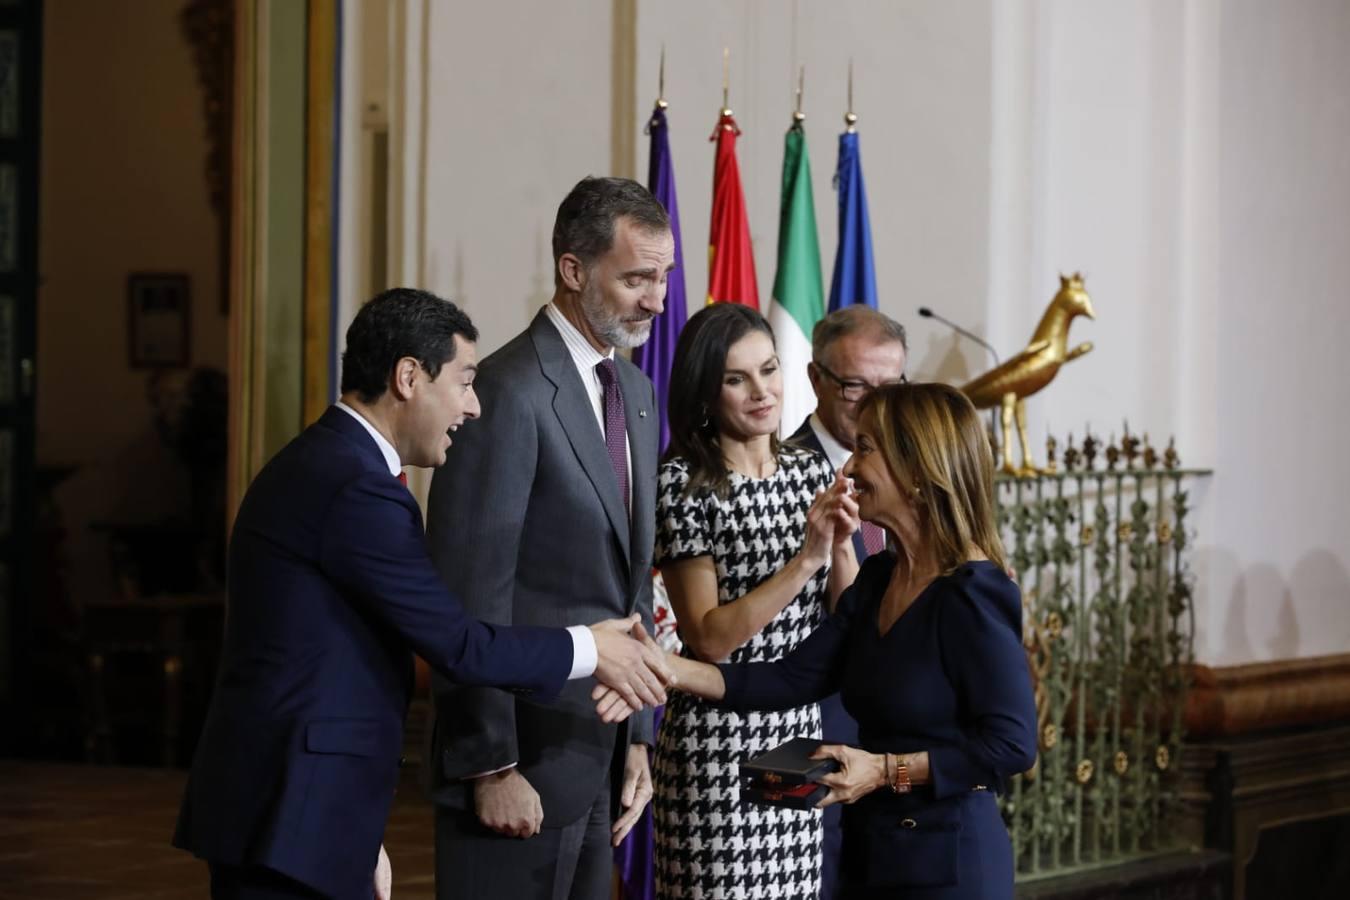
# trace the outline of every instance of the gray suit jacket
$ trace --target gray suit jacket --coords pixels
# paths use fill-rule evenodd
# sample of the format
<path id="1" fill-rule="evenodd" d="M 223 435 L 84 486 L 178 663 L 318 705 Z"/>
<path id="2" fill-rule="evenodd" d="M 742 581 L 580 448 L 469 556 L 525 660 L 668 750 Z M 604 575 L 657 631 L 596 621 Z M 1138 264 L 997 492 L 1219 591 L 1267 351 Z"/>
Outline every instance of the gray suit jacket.
<path id="1" fill-rule="evenodd" d="M 628 615 L 636 609 L 650 629 L 658 430 L 653 384 L 631 362 L 615 357 L 625 404 L 631 460 L 632 516 L 625 510 L 596 417 L 572 359 L 555 327 L 541 310 L 527 330 L 481 362 L 475 385 L 483 406 L 482 418 L 457 430 L 446 463 L 434 475 L 429 495 L 427 533 L 433 560 L 470 615 L 489 622 L 565 626 Z M 471 776 L 515 763 L 541 797 L 547 828 L 572 823 L 590 808 L 607 778 L 618 778 L 629 742 L 652 743 L 652 714 L 647 710 L 619 726 L 601 724 L 590 699 L 592 679 L 569 681 L 558 701 L 546 706 L 501 690 L 463 687 L 433 676 L 435 720 L 430 737 L 429 778 L 435 801 L 472 810 Z"/>

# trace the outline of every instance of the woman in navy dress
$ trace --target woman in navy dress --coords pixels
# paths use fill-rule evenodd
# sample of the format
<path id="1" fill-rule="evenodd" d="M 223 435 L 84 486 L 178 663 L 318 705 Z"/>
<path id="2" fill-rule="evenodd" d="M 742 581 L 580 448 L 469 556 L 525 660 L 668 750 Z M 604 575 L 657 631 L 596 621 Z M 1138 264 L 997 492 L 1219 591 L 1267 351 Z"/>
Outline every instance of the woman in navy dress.
<path id="1" fill-rule="evenodd" d="M 943 384 L 883 386 L 862 402 L 856 450 L 843 472 L 854 481 L 859 516 L 886 528 L 897 550 L 870 557 L 833 615 L 793 652 L 777 662 L 714 666 L 686 659 L 670 659 L 681 689 L 734 709 L 776 709 L 812 702 L 839 689 L 848 712 L 859 722 L 861 747 L 824 746 L 817 753 L 840 761 L 841 770 L 822 779 L 831 789 L 821 805 L 845 802 L 843 863 L 845 898 L 1012 898 L 1013 866 L 1010 841 L 995 800 L 1010 776 L 1030 768 L 1036 756 L 1036 713 L 1029 670 L 1021 642 L 1020 590 L 1008 577 L 994 517 L 991 453 L 979 417 L 962 393 Z"/>

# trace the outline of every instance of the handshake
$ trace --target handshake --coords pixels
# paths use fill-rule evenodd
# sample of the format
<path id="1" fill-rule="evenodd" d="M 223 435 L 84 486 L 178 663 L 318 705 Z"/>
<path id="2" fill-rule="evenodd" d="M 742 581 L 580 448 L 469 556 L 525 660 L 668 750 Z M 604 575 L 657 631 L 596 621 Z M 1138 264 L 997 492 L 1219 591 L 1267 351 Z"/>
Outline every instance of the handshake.
<path id="1" fill-rule="evenodd" d="M 663 652 L 645 631 L 636 613 L 624 619 L 610 619 L 590 626 L 597 650 L 597 664 L 594 675 L 598 683 L 594 696 L 597 701 L 597 714 L 606 723 L 620 722 L 645 706 L 652 707 L 666 703 L 666 688 L 675 685 L 676 677 Z"/>

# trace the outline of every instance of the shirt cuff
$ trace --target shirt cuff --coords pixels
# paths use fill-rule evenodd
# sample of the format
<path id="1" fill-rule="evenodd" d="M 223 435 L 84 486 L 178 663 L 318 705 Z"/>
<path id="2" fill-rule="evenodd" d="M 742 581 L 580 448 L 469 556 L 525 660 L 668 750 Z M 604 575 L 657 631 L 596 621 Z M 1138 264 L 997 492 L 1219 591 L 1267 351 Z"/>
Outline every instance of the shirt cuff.
<path id="1" fill-rule="evenodd" d="M 491 770 L 472 774 L 462 777 L 460 781 L 470 781 L 509 770 L 516 767 L 518 763 L 511 763 L 504 766 Z"/>
<path id="2" fill-rule="evenodd" d="M 588 626 L 580 625 L 566 628 L 573 641 L 573 659 L 568 681 L 588 677 L 595 673 L 598 663 L 598 653 L 593 633 Z"/>

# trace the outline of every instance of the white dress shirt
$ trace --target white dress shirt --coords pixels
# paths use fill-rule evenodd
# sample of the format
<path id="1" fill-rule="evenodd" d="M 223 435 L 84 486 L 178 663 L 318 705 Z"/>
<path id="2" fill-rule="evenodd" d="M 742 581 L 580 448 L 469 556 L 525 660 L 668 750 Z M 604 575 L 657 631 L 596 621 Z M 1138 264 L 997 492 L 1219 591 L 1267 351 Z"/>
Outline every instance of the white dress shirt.
<path id="1" fill-rule="evenodd" d="M 598 663 L 598 653 L 594 637 L 588 626 L 578 625 L 566 628 L 572 640 L 573 650 L 573 660 L 568 680 L 588 677 L 595 673 Z M 382 434 L 358 412 L 340 400 L 334 405 L 356 419 L 374 439 L 382 454 L 392 476 L 397 477 L 402 470 L 401 462 L 396 450 Z"/>
<path id="2" fill-rule="evenodd" d="M 853 452 L 836 440 L 814 411 L 808 420 L 810 426 L 835 472 L 842 469 Z"/>

